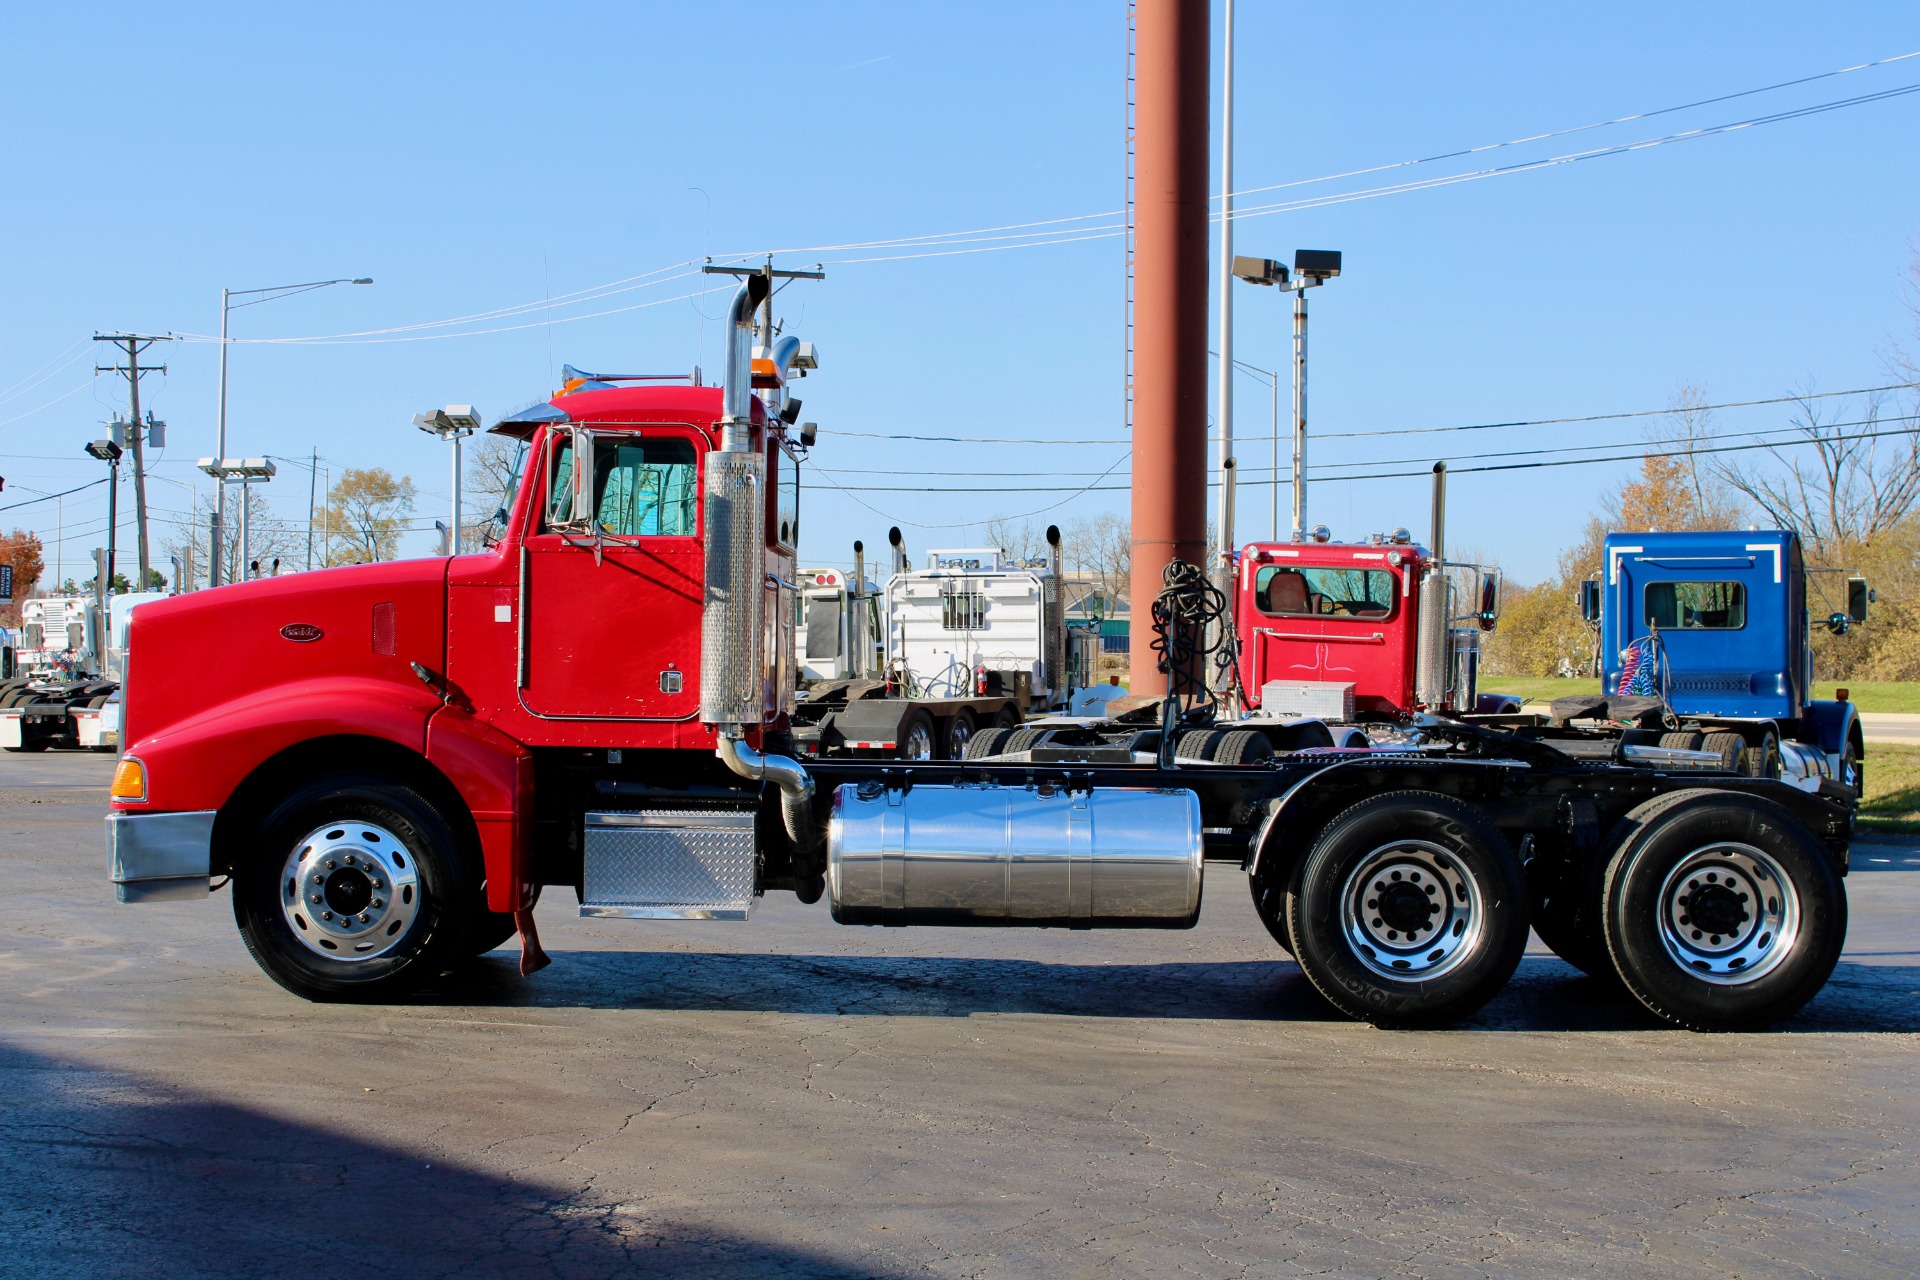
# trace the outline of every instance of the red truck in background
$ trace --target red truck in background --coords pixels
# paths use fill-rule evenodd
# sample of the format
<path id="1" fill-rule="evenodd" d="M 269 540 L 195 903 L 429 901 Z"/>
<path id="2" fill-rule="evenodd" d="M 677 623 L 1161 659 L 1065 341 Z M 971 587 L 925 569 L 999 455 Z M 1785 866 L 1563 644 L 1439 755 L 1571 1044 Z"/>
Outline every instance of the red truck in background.
<path id="1" fill-rule="evenodd" d="M 584 379 L 494 427 L 526 443 L 517 491 L 498 543 L 480 554 L 323 570 L 222 587 L 141 607 L 131 623 L 122 757 L 106 822 L 110 875 L 123 902 L 202 898 L 229 881 L 244 942 L 269 976 L 307 999 L 378 999 L 523 934 L 543 888 L 571 888 L 584 915 L 656 920 L 744 920 L 764 893 L 789 891 L 846 924 L 1188 928 L 1198 920 L 1206 859 L 1238 867 L 1266 929 L 1338 1009 L 1383 1025 L 1436 1025 L 1467 1016 L 1512 976 L 1536 911 L 1574 912 L 1563 954 L 1587 968 L 1605 966 L 1662 1018 L 1700 1028 L 1760 1026 L 1795 1011 L 1825 983 L 1844 941 L 1849 789 L 1827 780 L 1812 792 L 1719 771 L 1703 754 L 1566 725 L 1489 726 L 1442 714 L 1467 692 L 1449 672 L 1450 592 L 1415 593 L 1444 572 L 1410 546 L 1253 548 L 1242 578 L 1272 609 L 1241 621 L 1263 675 L 1293 654 L 1414 646 L 1414 690 L 1376 696 L 1399 729 L 1393 744 L 1299 749 L 1217 716 L 1203 686 L 1204 607 L 1174 581 L 1205 585 L 1199 569 L 1174 563 L 1154 624 L 1173 690 L 1156 721 L 976 733 L 962 761 L 798 759 L 791 728 L 799 486 L 787 381 L 817 361 L 791 337 L 754 348 L 752 318 L 768 302 L 770 274 L 750 276 L 732 302 L 723 385 Z M 1377 553 L 1386 575 L 1352 590 L 1306 576 L 1304 601 L 1285 573 L 1325 555 L 1339 574 L 1367 574 Z M 218 693 L 158 673 L 195 669 L 208 634 L 228 637 Z"/>

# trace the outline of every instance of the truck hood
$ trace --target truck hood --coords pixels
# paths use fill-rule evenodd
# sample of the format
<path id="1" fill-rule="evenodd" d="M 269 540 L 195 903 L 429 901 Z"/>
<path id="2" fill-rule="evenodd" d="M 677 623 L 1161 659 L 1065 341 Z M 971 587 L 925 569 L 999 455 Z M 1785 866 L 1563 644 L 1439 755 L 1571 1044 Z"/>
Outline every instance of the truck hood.
<path id="1" fill-rule="evenodd" d="M 389 680 L 418 691 L 415 661 L 436 673 L 444 670 L 447 559 L 435 558 L 333 568 L 235 584 L 143 604 L 129 619 L 124 742 L 133 745 L 221 702 L 236 700 L 269 687 L 326 677 Z"/>

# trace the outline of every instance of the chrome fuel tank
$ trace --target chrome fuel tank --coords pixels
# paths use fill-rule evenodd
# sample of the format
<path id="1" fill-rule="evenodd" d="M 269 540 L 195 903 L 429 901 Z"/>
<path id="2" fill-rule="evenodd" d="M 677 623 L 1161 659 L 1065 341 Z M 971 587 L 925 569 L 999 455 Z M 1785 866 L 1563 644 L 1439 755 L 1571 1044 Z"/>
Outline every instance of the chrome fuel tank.
<path id="1" fill-rule="evenodd" d="M 1069 791 L 1055 786 L 924 785 L 896 791 L 868 783 L 841 785 L 835 794 L 828 844 L 828 884 L 833 918 L 843 923 L 1186 928 L 1196 923 L 1201 899 L 1203 830 L 1198 800 L 1192 791 L 1118 788 Z"/>

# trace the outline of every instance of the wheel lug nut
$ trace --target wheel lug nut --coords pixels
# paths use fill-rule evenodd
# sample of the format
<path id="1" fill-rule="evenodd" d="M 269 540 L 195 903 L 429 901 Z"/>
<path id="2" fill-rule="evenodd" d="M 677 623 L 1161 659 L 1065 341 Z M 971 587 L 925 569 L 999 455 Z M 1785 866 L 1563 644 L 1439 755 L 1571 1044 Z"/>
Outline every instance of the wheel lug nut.
<path id="1" fill-rule="evenodd" d="M 370 905 L 374 910 L 382 909 L 384 905 L 383 900 L 376 898 L 371 901 Z"/>
<path id="2" fill-rule="evenodd" d="M 334 917 L 332 911 L 324 911 L 321 917 L 325 920 L 331 921 Z"/>
<path id="3" fill-rule="evenodd" d="M 368 914 L 363 912 L 358 918 L 361 924 L 369 923 L 370 917 Z"/>
<path id="4" fill-rule="evenodd" d="M 311 895 L 311 901 L 316 904 L 317 904 L 323 901 L 323 895 L 316 893 Z"/>
<path id="5" fill-rule="evenodd" d="M 325 861 L 325 866 L 330 869 L 337 868 L 338 864 L 336 860 L 330 859 Z"/>

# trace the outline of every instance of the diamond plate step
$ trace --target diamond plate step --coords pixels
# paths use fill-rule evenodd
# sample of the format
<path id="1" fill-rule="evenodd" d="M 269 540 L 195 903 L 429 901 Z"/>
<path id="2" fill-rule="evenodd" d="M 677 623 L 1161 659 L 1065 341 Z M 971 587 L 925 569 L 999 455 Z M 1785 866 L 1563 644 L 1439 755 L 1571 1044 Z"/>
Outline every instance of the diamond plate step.
<path id="1" fill-rule="evenodd" d="M 589 811 L 585 816 L 583 916 L 658 919 L 746 920 L 755 900 L 756 874 L 755 817 L 751 811 L 652 810 L 648 811 Z"/>

